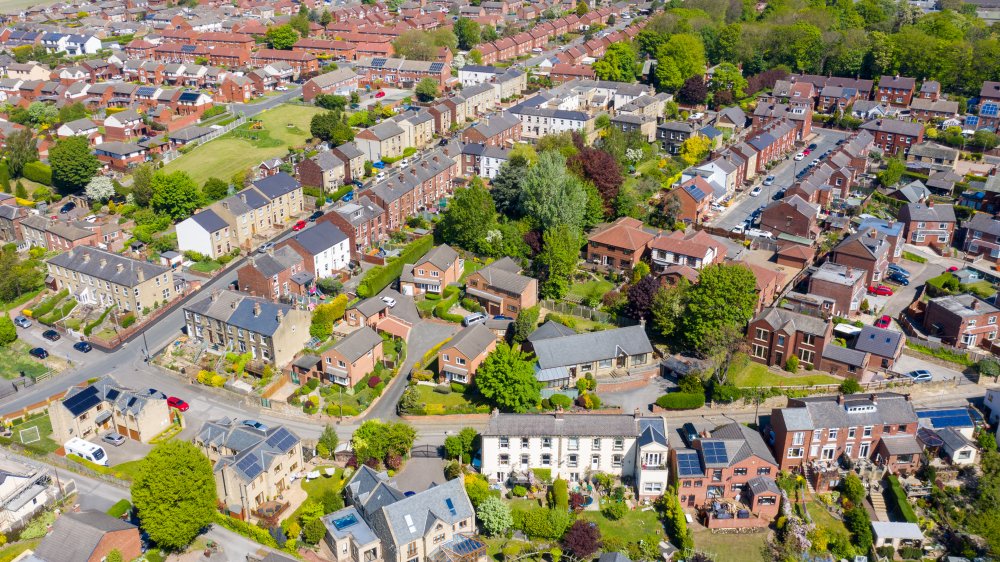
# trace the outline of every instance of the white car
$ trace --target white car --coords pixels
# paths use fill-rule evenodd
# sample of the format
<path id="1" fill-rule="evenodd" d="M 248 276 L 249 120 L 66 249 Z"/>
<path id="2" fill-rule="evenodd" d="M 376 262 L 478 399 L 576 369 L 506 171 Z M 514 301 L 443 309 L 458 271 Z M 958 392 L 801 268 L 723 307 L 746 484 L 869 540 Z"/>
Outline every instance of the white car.
<path id="1" fill-rule="evenodd" d="M 719 204 L 720 203 L 711 203 L 711 208 L 713 211 L 720 212 L 724 211 L 725 207 L 724 206 Z"/>
<path id="2" fill-rule="evenodd" d="M 756 186 L 750 193 L 750 197 L 755 197 L 759 196 L 762 192 L 762 187 L 760 186 Z"/>
<path id="3" fill-rule="evenodd" d="M 752 228 L 745 231 L 745 235 L 752 238 L 760 238 L 771 239 L 775 236 L 770 232 Z"/>
<path id="4" fill-rule="evenodd" d="M 763 182 L 763 185 L 768 186 L 772 186 L 776 178 L 772 175 L 768 175 Z"/>
<path id="5" fill-rule="evenodd" d="M 794 156 L 794 160 L 797 161 L 802 161 L 805 157 L 804 153 L 800 152 Z"/>
<path id="6" fill-rule="evenodd" d="M 389 308 L 393 308 L 396 304 L 396 300 L 392 298 L 387 296 L 382 296 L 381 299 Z"/>
<path id="7" fill-rule="evenodd" d="M 731 232 L 737 234 L 744 234 L 745 230 L 746 230 L 744 225 L 743 224 L 739 224 L 731 229 Z"/>
<path id="8" fill-rule="evenodd" d="M 379 182 L 383 181 L 386 177 L 386 176 L 385 172 L 379 172 L 376 176 L 376 181 Z"/>

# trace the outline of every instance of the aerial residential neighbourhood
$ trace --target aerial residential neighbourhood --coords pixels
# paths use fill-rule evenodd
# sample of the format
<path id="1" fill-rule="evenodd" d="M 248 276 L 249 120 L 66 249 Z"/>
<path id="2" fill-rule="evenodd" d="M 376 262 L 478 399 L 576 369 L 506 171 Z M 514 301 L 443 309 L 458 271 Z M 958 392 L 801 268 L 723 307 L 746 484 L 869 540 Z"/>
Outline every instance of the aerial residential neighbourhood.
<path id="1" fill-rule="evenodd" d="M 5 0 L 0 5 L 0 374 L 0 562 L 528 562 L 1000 561 L 1000 266 L 1000 5 L 986 0 L 812 3 L 711 1 L 507 0 Z"/>

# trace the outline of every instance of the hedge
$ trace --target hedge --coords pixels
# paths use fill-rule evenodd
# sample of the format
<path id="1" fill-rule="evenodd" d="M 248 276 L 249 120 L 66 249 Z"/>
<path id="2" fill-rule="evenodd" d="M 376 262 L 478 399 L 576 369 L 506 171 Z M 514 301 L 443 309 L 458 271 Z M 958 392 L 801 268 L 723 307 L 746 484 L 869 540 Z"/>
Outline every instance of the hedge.
<path id="1" fill-rule="evenodd" d="M 906 494 L 899 482 L 898 477 L 890 474 L 889 479 L 891 496 L 895 503 L 898 514 L 907 522 L 912 523 L 918 523 L 917 517 L 913 511 L 907 499 Z"/>
<path id="2" fill-rule="evenodd" d="M 31 311 L 30 317 L 39 318 L 51 312 L 58 303 L 69 295 L 68 289 L 63 289 L 54 295 L 47 298 L 42 301 L 34 308 L 29 310 Z"/>
<path id="3" fill-rule="evenodd" d="M 102 324 L 114 306 L 112 306 L 105 309 L 103 313 L 94 321 L 87 324 L 84 328 L 83 332 L 85 336 L 90 336 L 93 330 Z"/>
<path id="4" fill-rule="evenodd" d="M 108 509 L 106 513 L 110 516 L 115 518 L 119 518 L 126 514 L 131 508 L 131 504 L 128 500 L 122 499 L 117 502 L 112 506 Z"/>
<path id="5" fill-rule="evenodd" d="M 656 405 L 662 408 L 670 410 L 684 410 L 695 409 L 703 407 L 705 403 L 705 398 L 704 394 L 696 393 L 690 393 L 676 392 L 663 395 L 656 400 Z"/>
<path id="6" fill-rule="evenodd" d="M 29 180 L 48 186 L 52 186 L 52 172 L 50 166 L 40 161 L 35 161 L 24 165 L 22 173 L 23 177 Z"/>
<path id="7" fill-rule="evenodd" d="M 357 289 L 358 297 L 369 298 L 377 294 L 390 284 L 401 275 L 403 265 L 407 263 L 413 263 L 428 252 L 433 246 L 433 238 L 430 234 L 412 241 L 398 256 L 384 266 L 377 266 L 369 270 L 363 277 Z"/>

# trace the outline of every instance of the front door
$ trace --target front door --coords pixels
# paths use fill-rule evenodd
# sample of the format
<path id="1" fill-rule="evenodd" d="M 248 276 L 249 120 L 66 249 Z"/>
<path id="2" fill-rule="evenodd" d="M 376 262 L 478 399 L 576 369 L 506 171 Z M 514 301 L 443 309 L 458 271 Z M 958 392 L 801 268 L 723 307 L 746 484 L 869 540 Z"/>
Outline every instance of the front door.
<path id="1" fill-rule="evenodd" d="M 627 356 L 623 354 L 617 357 L 617 367 L 620 368 L 624 368 L 626 365 Z"/>
<path id="2" fill-rule="evenodd" d="M 600 466 L 600 456 L 598 455 L 592 455 L 591 465 L 591 469 L 594 470 L 599 470 Z"/>

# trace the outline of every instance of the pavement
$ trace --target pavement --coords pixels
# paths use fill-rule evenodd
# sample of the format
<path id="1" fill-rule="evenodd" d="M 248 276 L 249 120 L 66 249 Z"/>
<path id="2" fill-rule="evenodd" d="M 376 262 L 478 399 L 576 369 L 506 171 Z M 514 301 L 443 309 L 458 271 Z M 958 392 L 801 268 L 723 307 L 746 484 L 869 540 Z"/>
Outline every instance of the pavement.
<path id="1" fill-rule="evenodd" d="M 812 128 L 816 135 L 805 144 L 815 143 L 818 147 L 802 161 L 797 161 L 793 159 L 795 152 L 789 154 L 787 158 L 769 171 L 763 172 L 755 178 L 755 185 L 761 185 L 767 175 L 775 175 L 775 180 L 771 186 L 764 186 L 761 194 L 755 197 L 749 196 L 750 188 L 735 196 L 731 205 L 708 223 L 712 226 L 730 230 L 738 225 L 743 224 L 746 218 L 758 207 L 765 206 L 771 202 L 775 193 L 782 189 L 790 187 L 795 181 L 796 174 L 800 171 L 810 162 L 824 152 L 833 148 L 837 142 L 848 136 L 846 132 L 816 128 Z"/>
<path id="2" fill-rule="evenodd" d="M 926 370 L 931 373 L 935 382 L 958 381 L 958 384 L 974 384 L 960 371 L 955 369 L 942 366 L 939 362 L 932 362 L 918 356 L 904 353 L 900 357 L 894 364 L 893 370 L 900 373 L 906 373 L 917 370 Z"/>

